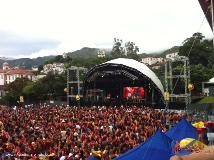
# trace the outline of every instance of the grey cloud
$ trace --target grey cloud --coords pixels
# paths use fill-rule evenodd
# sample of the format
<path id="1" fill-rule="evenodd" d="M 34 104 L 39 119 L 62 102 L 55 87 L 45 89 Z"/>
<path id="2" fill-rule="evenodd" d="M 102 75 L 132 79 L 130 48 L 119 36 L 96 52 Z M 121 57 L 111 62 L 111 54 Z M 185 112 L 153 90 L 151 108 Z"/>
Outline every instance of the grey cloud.
<path id="1" fill-rule="evenodd" d="M 57 47 L 60 43 L 59 41 L 54 40 L 46 38 L 42 38 L 40 39 L 32 37 L 24 37 L 20 35 L 10 33 L 6 32 L 0 31 L 0 56 L 9 57 L 16 57 L 16 55 L 29 55 L 34 52 L 37 52 L 43 49 L 52 49 Z"/>

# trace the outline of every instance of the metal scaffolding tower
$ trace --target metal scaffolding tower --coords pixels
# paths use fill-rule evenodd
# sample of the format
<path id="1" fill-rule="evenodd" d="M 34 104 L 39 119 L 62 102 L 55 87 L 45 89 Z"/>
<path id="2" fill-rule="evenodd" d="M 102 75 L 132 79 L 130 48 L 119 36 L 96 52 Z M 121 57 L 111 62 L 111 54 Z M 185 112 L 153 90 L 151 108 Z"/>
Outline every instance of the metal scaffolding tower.
<path id="1" fill-rule="evenodd" d="M 83 82 L 83 78 L 85 75 L 87 71 L 87 69 L 83 67 L 81 67 L 71 66 L 71 67 L 67 69 L 67 90 L 68 88 L 67 95 L 67 105 L 74 104 L 77 100 L 80 101 L 80 100 L 83 96 L 82 88 Z"/>
<path id="2" fill-rule="evenodd" d="M 175 58 L 171 59 L 170 58 L 166 59 L 165 68 L 165 93 L 168 97 L 166 101 L 166 109 L 168 109 L 168 103 L 171 102 L 176 98 L 184 99 L 185 100 L 186 110 L 191 101 L 191 93 L 188 89 L 188 84 L 190 84 L 190 71 L 189 58 L 184 56 L 176 56 Z M 173 74 L 173 66 L 172 64 L 177 62 L 181 62 L 183 66 L 182 68 L 183 72 L 183 75 L 181 71 L 179 75 L 177 75 Z M 182 86 L 178 86 L 181 88 L 183 87 L 184 89 L 184 93 L 182 93 L 176 94 L 174 91 L 175 88 L 179 79 L 183 79 L 184 83 L 184 85 Z M 176 79 L 176 83 L 175 81 Z"/>

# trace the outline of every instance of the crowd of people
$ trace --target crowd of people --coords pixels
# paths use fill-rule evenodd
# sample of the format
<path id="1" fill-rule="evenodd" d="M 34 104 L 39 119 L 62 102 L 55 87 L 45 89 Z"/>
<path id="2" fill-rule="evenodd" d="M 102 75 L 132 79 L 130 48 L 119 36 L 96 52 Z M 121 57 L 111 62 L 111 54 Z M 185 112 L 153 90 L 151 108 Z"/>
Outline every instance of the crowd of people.
<path id="1" fill-rule="evenodd" d="M 7 159 L 7 157 L 15 157 L 18 159 L 38 159 L 38 157 L 45 157 L 49 159 L 69 159 L 73 160 L 80 159 L 87 159 L 92 151 L 102 151 L 103 155 L 103 159 L 109 160 L 129 150 L 143 142 L 158 130 L 166 131 L 169 125 L 173 124 L 179 121 L 182 115 L 174 112 L 165 112 L 161 110 L 157 110 L 147 107 L 133 106 L 109 107 L 103 106 L 81 107 L 55 106 L 48 106 L 43 104 L 36 106 L 11 108 L 9 107 L 0 107 L 0 159 Z"/>

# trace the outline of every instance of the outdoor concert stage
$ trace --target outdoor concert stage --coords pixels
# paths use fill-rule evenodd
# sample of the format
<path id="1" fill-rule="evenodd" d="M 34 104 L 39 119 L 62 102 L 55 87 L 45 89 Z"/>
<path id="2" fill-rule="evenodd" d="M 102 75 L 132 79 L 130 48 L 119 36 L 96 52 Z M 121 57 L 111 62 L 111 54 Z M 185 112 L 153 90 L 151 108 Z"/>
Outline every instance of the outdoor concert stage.
<path id="1" fill-rule="evenodd" d="M 83 95 L 85 103 L 91 105 L 121 105 L 138 104 L 153 106 L 159 106 L 163 105 L 163 95 L 164 91 L 161 83 L 157 76 L 144 64 L 139 62 L 132 59 L 118 58 L 96 66 L 89 70 L 86 75 L 83 86 L 83 91 L 84 91 Z"/>

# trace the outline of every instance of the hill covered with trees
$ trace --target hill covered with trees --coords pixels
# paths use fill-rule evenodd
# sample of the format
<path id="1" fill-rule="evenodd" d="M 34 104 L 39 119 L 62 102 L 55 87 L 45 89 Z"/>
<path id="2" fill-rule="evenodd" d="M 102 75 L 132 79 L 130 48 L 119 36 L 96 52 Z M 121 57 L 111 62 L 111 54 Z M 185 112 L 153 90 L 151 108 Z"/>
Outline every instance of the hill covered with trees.
<path id="1" fill-rule="evenodd" d="M 214 76 L 214 55 L 212 43 L 212 40 L 207 39 L 200 33 L 196 33 L 192 35 L 194 36 L 188 38 L 183 42 L 181 46 L 177 46 L 173 47 L 154 56 L 165 57 L 166 54 L 178 51 L 180 56 L 186 56 L 190 58 L 191 81 L 194 85 L 193 96 L 201 95 L 202 83 L 203 82 L 207 81 Z M 55 100 L 66 100 L 66 94 L 63 89 L 66 88 L 66 73 L 59 75 L 54 75 L 50 72 L 45 78 L 41 79 L 36 82 L 32 82 L 27 80 L 22 80 L 18 79 L 12 83 L 6 86 L 6 95 L 2 100 L 1 98 L 1 103 L 5 104 L 10 103 L 10 105 L 16 104 L 19 96 L 24 95 L 29 103 L 37 102 L 41 102 L 51 98 Z M 73 52 L 68 54 L 64 59 L 62 55 L 55 56 L 54 58 L 46 60 L 46 63 L 52 63 L 57 62 L 64 63 L 67 68 L 71 66 L 80 66 L 85 67 L 89 69 L 94 66 L 98 64 L 103 63 L 109 60 L 121 57 L 134 59 L 140 61 L 143 56 L 147 56 L 147 54 L 138 54 L 139 50 L 137 46 L 134 42 L 126 42 L 125 45 L 121 39 L 115 39 L 113 47 L 105 57 L 97 57 L 98 49 L 92 48 L 84 48 L 78 51 Z M 154 70 L 154 71 L 164 84 L 164 64 L 158 69 Z M 175 67 L 175 73 L 182 73 L 182 67 L 178 63 Z M 184 83 L 181 81 L 179 81 L 177 87 L 175 85 L 175 90 L 179 91 L 179 83 Z"/>
<path id="2" fill-rule="evenodd" d="M 45 56 L 43 57 L 39 57 L 31 59 L 32 58 L 26 58 L 14 59 L 10 60 L 4 59 L 0 59 L 0 65 L 1 67 L 3 63 L 6 62 L 8 63 L 11 68 L 16 67 L 22 68 L 25 69 L 30 69 L 35 66 L 37 67 L 41 65 L 44 65 L 45 62 L 49 60 L 54 58 L 56 56 Z"/>

